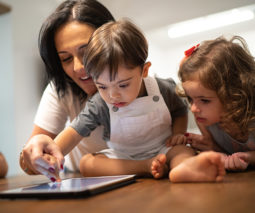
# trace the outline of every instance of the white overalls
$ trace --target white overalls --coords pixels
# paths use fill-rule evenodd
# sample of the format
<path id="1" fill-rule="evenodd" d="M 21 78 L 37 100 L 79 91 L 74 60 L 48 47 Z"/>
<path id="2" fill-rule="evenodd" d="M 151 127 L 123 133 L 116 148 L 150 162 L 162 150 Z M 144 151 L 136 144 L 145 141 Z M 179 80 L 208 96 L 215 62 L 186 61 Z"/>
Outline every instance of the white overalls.
<path id="1" fill-rule="evenodd" d="M 170 148 L 165 146 L 166 141 L 171 135 L 171 129 L 172 119 L 168 108 L 160 92 L 156 79 L 148 76 L 144 81 L 148 96 L 138 98 L 128 105 L 129 106 L 118 108 L 109 104 L 111 130 L 110 139 L 107 143 L 109 149 L 103 150 L 100 152 L 111 158 L 141 160 L 151 158 L 160 153 L 166 153 Z"/>

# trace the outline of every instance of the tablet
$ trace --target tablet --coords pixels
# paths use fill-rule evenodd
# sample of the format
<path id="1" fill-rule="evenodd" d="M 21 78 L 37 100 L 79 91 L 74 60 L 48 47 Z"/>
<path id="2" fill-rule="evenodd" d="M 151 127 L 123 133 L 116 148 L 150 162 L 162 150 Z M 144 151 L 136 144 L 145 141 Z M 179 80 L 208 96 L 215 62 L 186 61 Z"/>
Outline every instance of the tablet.
<path id="1" fill-rule="evenodd" d="M 74 178 L 66 179 L 59 182 L 54 182 L 41 184 L 28 187 L 12 189 L 10 190 L 0 191 L 0 198 L 36 198 L 40 199 L 40 198 L 44 199 L 59 198 L 69 198 L 84 197 L 106 191 L 119 187 L 135 182 L 135 175 L 122 175 L 118 176 L 108 176 L 94 177 Z"/>

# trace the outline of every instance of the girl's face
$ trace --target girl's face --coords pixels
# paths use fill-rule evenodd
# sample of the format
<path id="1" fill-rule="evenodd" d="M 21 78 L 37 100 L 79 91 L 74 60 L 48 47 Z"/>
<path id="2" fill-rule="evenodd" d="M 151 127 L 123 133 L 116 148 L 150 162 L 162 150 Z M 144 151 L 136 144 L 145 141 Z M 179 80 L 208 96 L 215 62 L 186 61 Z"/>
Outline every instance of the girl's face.
<path id="1" fill-rule="evenodd" d="M 117 74 L 114 80 L 110 81 L 109 70 L 108 68 L 105 69 L 95 82 L 96 85 L 101 96 L 107 104 L 111 104 L 117 107 L 123 107 L 129 105 L 133 101 L 139 96 L 142 96 L 145 90 L 145 87 L 143 83 L 142 79 L 147 76 L 149 67 L 151 66 L 149 62 L 144 65 L 143 69 L 139 66 L 132 69 L 128 69 L 123 66 L 119 66 Z"/>
<path id="2" fill-rule="evenodd" d="M 92 34 L 95 30 L 94 28 L 86 24 L 77 22 L 78 21 L 72 21 L 74 22 L 69 22 L 65 24 L 58 29 L 55 34 L 55 45 L 63 68 L 66 74 L 85 92 L 89 95 L 93 95 L 96 91 L 96 87 L 92 80 L 86 73 L 84 69 L 83 62 L 83 57 L 84 51 L 90 38 Z"/>
<path id="3" fill-rule="evenodd" d="M 207 126 L 211 125 L 220 121 L 221 115 L 223 115 L 223 106 L 218 97 L 215 91 L 208 89 L 203 86 L 199 80 L 193 79 L 195 80 L 188 80 L 182 83 L 182 86 L 185 92 L 187 97 L 190 104 L 190 109 L 194 115 L 195 118 L 198 123 Z"/>

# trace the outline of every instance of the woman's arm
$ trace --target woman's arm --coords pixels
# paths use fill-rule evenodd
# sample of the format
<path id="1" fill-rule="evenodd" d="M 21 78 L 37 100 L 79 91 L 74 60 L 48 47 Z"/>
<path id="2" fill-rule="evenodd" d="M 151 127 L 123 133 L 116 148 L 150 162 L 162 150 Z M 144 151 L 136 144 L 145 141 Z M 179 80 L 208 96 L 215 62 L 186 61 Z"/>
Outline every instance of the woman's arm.
<path id="1" fill-rule="evenodd" d="M 50 138 L 55 139 L 56 135 L 56 134 L 50 132 L 36 125 L 34 125 L 32 132 L 32 133 L 29 139 L 33 137 L 35 135 L 41 134 L 48 135 Z"/>
<path id="2" fill-rule="evenodd" d="M 52 146 L 49 145 L 55 142 L 52 140 L 56 138 L 57 133 L 64 129 L 65 125 L 68 116 L 68 111 L 66 108 L 66 98 L 59 99 L 56 90 L 54 86 L 49 83 L 45 90 L 41 99 L 40 104 L 37 111 L 35 119 L 35 124 L 29 139 L 25 145 L 23 150 L 21 151 L 20 158 L 20 165 L 23 170 L 28 174 L 38 174 L 42 173 L 38 170 L 42 168 L 34 161 L 38 159 L 43 159 L 43 153 L 49 153 L 50 150 L 47 150 L 47 146 L 48 147 L 54 147 L 54 143 Z M 61 157 L 58 161 L 62 161 Z M 40 135 L 40 137 L 36 136 Z M 47 163 L 45 166 L 47 167 Z"/>

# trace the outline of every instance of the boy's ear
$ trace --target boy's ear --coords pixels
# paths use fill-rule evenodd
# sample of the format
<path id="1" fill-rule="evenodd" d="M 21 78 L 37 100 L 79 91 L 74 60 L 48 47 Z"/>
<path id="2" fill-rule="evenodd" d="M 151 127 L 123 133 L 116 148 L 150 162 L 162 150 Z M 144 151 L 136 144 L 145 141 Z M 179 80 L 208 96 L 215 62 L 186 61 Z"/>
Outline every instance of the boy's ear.
<path id="1" fill-rule="evenodd" d="M 143 67 L 143 71 L 142 74 L 143 78 L 144 78 L 148 76 L 148 72 L 151 65 L 151 62 L 146 62 Z"/>

